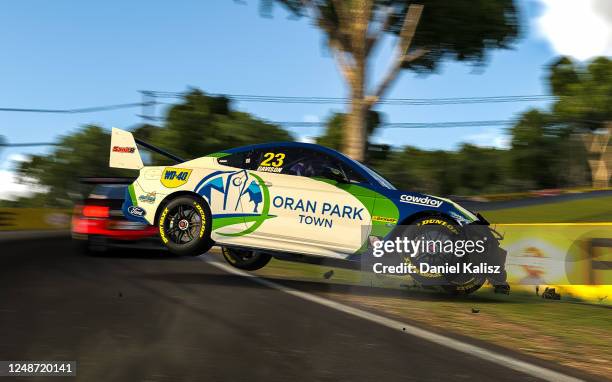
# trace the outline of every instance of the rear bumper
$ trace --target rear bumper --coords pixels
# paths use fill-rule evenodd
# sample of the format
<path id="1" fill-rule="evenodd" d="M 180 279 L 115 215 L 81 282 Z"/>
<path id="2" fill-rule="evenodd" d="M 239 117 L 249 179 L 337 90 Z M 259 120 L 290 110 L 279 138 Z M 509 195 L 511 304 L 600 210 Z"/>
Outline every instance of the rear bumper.
<path id="1" fill-rule="evenodd" d="M 94 235 L 107 237 L 107 238 L 119 241 L 135 241 L 154 237 L 158 237 L 159 233 L 156 227 L 144 225 L 138 223 L 134 223 L 124 220 L 99 219 L 73 218 L 72 225 L 72 232 L 73 236 L 90 236 Z"/>
<path id="2" fill-rule="evenodd" d="M 74 217 L 72 221 L 72 228 L 71 233 L 74 240 L 84 241 L 88 242 L 90 247 L 105 248 L 161 249 L 164 248 L 159 237 L 159 233 L 156 227 L 144 225 L 127 221 L 122 219 L 91 219 L 79 217 Z"/>

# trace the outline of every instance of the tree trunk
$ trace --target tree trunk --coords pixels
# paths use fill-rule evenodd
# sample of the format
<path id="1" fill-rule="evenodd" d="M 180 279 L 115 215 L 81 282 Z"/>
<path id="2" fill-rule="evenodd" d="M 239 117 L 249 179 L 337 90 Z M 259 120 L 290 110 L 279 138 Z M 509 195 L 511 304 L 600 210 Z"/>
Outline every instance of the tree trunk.
<path id="1" fill-rule="evenodd" d="M 351 16 L 353 20 L 349 23 L 352 27 L 350 32 L 351 36 L 351 43 L 353 62 L 353 70 L 348 84 L 351 92 L 351 111 L 348 119 L 348 123 L 343 126 L 344 134 L 344 153 L 355 160 L 364 161 L 365 157 L 365 149 L 367 137 L 365 115 L 366 117 L 365 87 L 367 70 L 366 66 L 368 56 L 366 51 L 367 39 L 367 34 L 372 4 L 367 0 L 361 0 L 352 5 Z M 348 23 L 349 19 L 343 22 Z"/>
<path id="2" fill-rule="evenodd" d="M 354 94 L 351 98 L 351 111 L 347 123 L 343 126 L 344 134 L 344 147 L 343 152 L 350 157 L 361 162 L 365 159 L 366 133 L 366 123 L 365 118 L 366 114 L 363 95 Z"/>
<path id="3" fill-rule="evenodd" d="M 603 134 L 594 134 L 596 133 L 585 134 L 584 140 L 588 155 L 589 155 L 594 159 L 589 159 L 588 162 L 591 170 L 592 184 L 592 188 L 606 188 L 609 186 L 609 182 L 612 169 L 612 152 L 608 150 L 610 137 L 612 134 L 612 122 L 609 122 Z"/>

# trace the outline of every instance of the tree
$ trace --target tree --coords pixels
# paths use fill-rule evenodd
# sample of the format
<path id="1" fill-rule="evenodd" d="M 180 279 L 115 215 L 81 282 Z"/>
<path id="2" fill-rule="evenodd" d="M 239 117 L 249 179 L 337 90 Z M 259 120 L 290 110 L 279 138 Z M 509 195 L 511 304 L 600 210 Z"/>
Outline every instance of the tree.
<path id="1" fill-rule="evenodd" d="M 110 134 L 101 127 L 94 125 L 87 125 L 72 134 L 61 137 L 55 150 L 49 155 L 33 155 L 29 161 L 20 162 L 17 172 L 20 176 L 20 180 L 24 182 L 34 182 L 39 186 L 47 187 L 47 192 L 44 196 L 45 204 L 52 205 L 68 206 L 80 196 L 79 178 L 89 176 L 129 176 L 134 174 L 126 170 L 108 168 L 108 161 L 110 142 Z"/>
<path id="2" fill-rule="evenodd" d="M 546 188 L 554 186 L 556 174 L 552 171 L 553 165 L 557 158 L 554 148 L 555 144 L 552 132 L 549 132 L 551 123 L 549 115 L 534 109 L 523 114 L 518 123 L 511 128 L 512 137 L 511 146 L 514 175 L 520 178 L 529 180 L 533 182 L 532 187 Z"/>
<path id="3" fill-rule="evenodd" d="M 612 60 L 602 57 L 594 59 L 586 66 L 576 65 L 570 58 L 562 57 L 551 66 L 548 78 L 549 84 L 553 94 L 560 98 L 553 106 L 554 117 L 558 122 L 571 126 L 582 134 L 586 148 L 591 158 L 588 162 L 591 169 L 592 183 L 593 187 L 607 187 L 612 171 L 612 152 L 608 149 L 610 137 L 612 133 Z"/>
<path id="4" fill-rule="evenodd" d="M 339 151 L 342 149 L 343 135 L 343 131 L 344 127 L 348 121 L 347 115 L 343 113 L 333 113 L 327 121 L 324 134 L 316 139 L 316 143 Z M 380 125 L 381 122 L 379 113 L 375 111 L 369 111 L 366 118 L 366 146 L 369 143 L 367 139 L 371 136 Z"/>
<path id="5" fill-rule="evenodd" d="M 224 97 L 209 97 L 199 90 L 192 90 L 186 95 L 181 103 L 174 105 L 168 110 L 163 128 L 148 128 L 147 133 L 151 142 L 183 158 L 191 159 L 231 147 L 274 141 L 285 141 L 292 140 L 291 135 L 283 129 L 275 125 L 253 118 L 250 114 L 231 110 L 230 100 Z"/>
<path id="6" fill-rule="evenodd" d="M 408 146 L 391 152 L 386 160 L 373 163 L 374 167 L 400 189 L 413 190 L 438 195 L 467 195 L 504 192 L 508 192 L 513 182 L 508 159 L 508 150 L 480 147 L 468 144 L 463 144 L 458 151 L 446 151 L 440 150 L 428 151 Z"/>
<path id="7" fill-rule="evenodd" d="M 363 160 L 366 140 L 366 115 L 387 92 L 403 69 L 421 72 L 430 72 L 436 70 L 441 62 L 447 59 L 483 63 L 488 50 L 495 48 L 506 48 L 518 36 L 518 21 L 517 10 L 513 0 L 422 0 L 417 4 L 402 0 L 263 0 L 264 11 L 270 12 L 273 2 L 281 3 L 295 15 L 311 17 L 327 38 L 327 45 L 335 58 L 349 90 L 351 105 L 348 121 L 344 126 L 343 137 L 343 151 L 354 159 Z M 386 74 L 374 88 L 368 89 L 373 79 L 369 75 L 370 64 L 374 61 L 375 47 L 386 33 L 397 37 L 395 56 Z"/>
<path id="8" fill-rule="evenodd" d="M 255 119 L 247 113 L 232 111 L 228 99 L 221 97 L 210 97 L 198 90 L 194 90 L 185 96 L 183 102 L 170 107 L 166 120 L 162 126 L 142 125 L 134 130 L 135 136 L 158 146 L 185 158 L 190 159 L 232 147 L 275 140 L 291 140 L 291 136 L 284 130 L 277 126 Z M 108 163 L 109 157 L 110 133 L 100 126 L 88 125 L 71 134 L 61 137 L 54 151 L 48 155 L 33 155 L 29 161 L 21 162 L 18 171 L 22 182 L 32 182 L 44 187 L 48 190 L 46 194 L 33 196 L 31 200 L 38 204 L 68 206 L 82 196 L 78 178 L 90 176 L 136 176 L 133 171 L 109 168 Z M 153 156 L 154 160 L 161 164 L 165 163 L 161 157 Z"/>

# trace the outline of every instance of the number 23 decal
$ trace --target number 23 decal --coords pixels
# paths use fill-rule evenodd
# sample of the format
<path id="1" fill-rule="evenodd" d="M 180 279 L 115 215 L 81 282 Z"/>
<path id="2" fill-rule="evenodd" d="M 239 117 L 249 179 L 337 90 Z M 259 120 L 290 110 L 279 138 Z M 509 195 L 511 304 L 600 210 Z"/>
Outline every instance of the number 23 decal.
<path id="1" fill-rule="evenodd" d="M 280 167 L 282 166 L 284 161 L 285 155 L 284 153 L 275 153 L 269 152 L 264 154 L 264 158 L 265 158 L 260 164 L 260 166 L 267 167 L 271 166 L 274 167 Z M 273 161 L 271 160 L 276 159 Z"/>

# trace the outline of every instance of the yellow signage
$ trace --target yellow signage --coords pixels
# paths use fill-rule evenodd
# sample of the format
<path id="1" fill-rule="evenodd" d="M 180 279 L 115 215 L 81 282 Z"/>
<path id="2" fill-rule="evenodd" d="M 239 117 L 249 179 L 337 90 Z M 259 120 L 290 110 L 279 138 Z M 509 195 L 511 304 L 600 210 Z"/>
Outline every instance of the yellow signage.
<path id="1" fill-rule="evenodd" d="M 175 188 L 181 186 L 187 182 L 192 171 L 191 169 L 186 169 L 171 167 L 166 167 L 163 172 L 160 180 L 163 185 L 168 188 Z"/>

